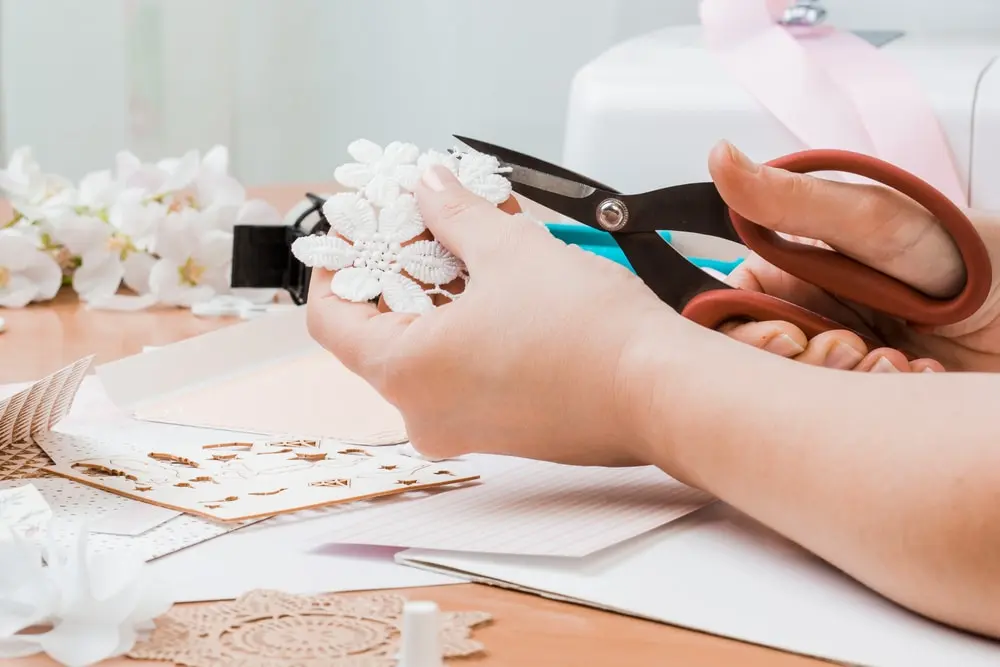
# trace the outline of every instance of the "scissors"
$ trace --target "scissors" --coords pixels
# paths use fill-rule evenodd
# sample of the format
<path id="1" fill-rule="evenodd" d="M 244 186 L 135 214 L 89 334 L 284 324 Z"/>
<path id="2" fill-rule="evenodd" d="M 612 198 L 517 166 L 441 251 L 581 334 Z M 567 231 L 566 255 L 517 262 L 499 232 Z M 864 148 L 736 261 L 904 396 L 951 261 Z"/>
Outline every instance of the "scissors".
<path id="1" fill-rule="evenodd" d="M 734 288 L 695 265 L 671 246 L 661 231 L 680 231 L 716 237 L 739 243 L 782 270 L 838 297 L 914 324 L 928 327 L 956 323 L 974 314 L 985 302 L 992 284 L 991 261 L 981 237 L 962 210 L 926 182 L 900 168 L 867 155 L 834 149 L 806 150 L 771 160 L 767 165 L 796 173 L 843 172 L 863 176 L 905 194 L 927 209 L 941 223 L 956 244 L 966 268 L 966 281 L 958 295 L 945 299 L 931 297 L 894 278 L 835 251 L 788 240 L 731 210 L 712 182 L 681 184 L 638 194 L 624 194 L 604 184 L 533 157 L 489 143 L 456 135 L 457 140 L 479 152 L 493 156 L 505 167 L 514 192 L 549 209 L 592 228 L 610 234 L 640 279 L 665 303 L 694 322 L 713 330 L 732 320 L 784 320 L 797 325 L 809 338 L 833 329 L 854 329 L 799 306 L 766 294 Z M 868 335 L 854 331 L 870 345 L 882 346 Z"/>

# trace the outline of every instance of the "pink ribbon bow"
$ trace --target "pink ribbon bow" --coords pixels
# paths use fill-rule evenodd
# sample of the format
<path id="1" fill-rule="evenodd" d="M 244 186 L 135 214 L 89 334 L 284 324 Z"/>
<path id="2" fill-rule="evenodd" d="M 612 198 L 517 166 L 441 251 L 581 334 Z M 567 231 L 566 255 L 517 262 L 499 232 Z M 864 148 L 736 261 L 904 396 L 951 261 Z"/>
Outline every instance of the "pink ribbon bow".
<path id="1" fill-rule="evenodd" d="M 968 195 L 943 128 L 915 77 L 888 54 L 851 33 L 824 26 L 812 28 L 786 27 L 779 22 L 792 0 L 700 0 L 701 20 L 708 48 L 717 55 L 729 73 L 808 148 L 837 148 L 871 155 L 901 167 L 929 182 L 961 207 L 967 205 Z"/>

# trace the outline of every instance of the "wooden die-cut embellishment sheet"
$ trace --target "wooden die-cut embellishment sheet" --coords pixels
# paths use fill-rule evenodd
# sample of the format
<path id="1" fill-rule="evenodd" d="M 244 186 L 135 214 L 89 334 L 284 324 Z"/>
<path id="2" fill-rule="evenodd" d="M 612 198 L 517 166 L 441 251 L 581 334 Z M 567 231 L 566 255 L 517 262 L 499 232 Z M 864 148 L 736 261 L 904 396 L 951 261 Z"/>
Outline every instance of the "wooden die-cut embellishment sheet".
<path id="1" fill-rule="evenodd" d="M 35 442 L 35 438 L 47 432 L 68 414 L 78 390 L 94 357 L 90 356 L 79 360 L 40 380 L 0 402 L 0 481 L 38 477 L 43 467 L 51 462 L 49 455 Z"/>
<path id="2" fill-rule="evenodd" d="M 439 464 L 374 448 L 346 446 L 335 441 L 310 439 L 287 439 L 218 443 L 180 448 L 176 451 L 155 451 L 88 458 L 64 463 L 46 468 L 49 472 L 140 501 L 223 522 L 237 522 L 347 502 L 477 480 L 478 476 L 460 464 Z"/>

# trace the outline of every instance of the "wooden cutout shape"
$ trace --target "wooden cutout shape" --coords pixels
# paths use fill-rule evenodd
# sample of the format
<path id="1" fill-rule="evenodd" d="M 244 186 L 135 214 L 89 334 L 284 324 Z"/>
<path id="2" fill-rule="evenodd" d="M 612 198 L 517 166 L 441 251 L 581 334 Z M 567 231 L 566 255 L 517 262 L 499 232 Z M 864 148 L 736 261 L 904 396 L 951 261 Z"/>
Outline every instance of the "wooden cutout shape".
<path id="1" fill-rule="evenodd" d="M 239 522 L 336 504 L 461 483 L 478 479 L 478 475 L 462 469 L 444 470 L 436 464 L 377 448 L 347 447 L 334 441 L 316 441 L 314 446 L 289 447 L 291 440 L 186 447 L 182 449 L 156 452 L 157 456 L 125 455 L 89 459 L 50 466 L 46 471 L 113 493 L 170 509 L 222 522 Z M 241 448 L 244 453 L 236 458 L 218 459 L 219 451 L 225 446 Z"/>

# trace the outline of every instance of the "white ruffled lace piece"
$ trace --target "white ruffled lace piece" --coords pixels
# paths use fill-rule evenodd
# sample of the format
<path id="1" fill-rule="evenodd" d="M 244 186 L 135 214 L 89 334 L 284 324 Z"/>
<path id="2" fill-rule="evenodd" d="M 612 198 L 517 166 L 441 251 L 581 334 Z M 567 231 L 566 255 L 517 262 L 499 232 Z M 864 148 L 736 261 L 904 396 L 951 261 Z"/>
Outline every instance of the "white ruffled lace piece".
<path id="1" fill-rule="evenodd" d="M 360 139 L 348 145 L 348 153 L 356 161 L 342 165 L 335 170 L 335 179 L 341 184 L 356 191 L 333 195 L 327 199 L 322 212 L 332 228 L 329 236 L 312 235 L 297 239 L 292 246 L 293 255 L 306 266 L 334 272 L 330 290 L 340 298 L 354 302 L 366 302 L 382 297 L 389 308 L 397 312 L 422 313 L 434 308 L 433 296 L 440 295 L 453 300 L 460 296 L 444 288 L 458 279 L 467 281 L 468 277 L 463 263 L 436 240 L 413 240 L 427 231 L 413 193 L 424 171 L 435 164 L 448 168 L 465 188 L 498 206 L 512 195 L 511 184 L 504 174 L 510 172 L 492 156 L 460 149 L 447 153 L 432 150 L 422 154 L 414 144 L 393 141 L 384 148 L 368 140 Z"/>

